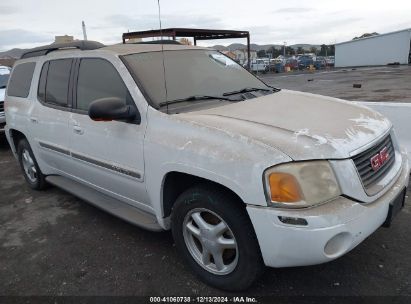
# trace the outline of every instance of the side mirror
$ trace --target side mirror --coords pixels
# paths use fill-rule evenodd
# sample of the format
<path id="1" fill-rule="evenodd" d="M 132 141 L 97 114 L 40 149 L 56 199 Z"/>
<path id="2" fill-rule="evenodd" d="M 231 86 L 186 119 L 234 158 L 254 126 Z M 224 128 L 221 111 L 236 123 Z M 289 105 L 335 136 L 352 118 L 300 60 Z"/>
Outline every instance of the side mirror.
<path id="1" fill-rule="evenodd" d="M 135 121 L 140 124 L 140 116 L 138 111 L 136 107 L 131 105 L 125 105 L 124 102 L 119 98 L 111 97 L 109 98 L 103 98 L 93 101 L 90 105 L 88 112 L 89 117 L 93 120 L 98 121 L 109 121 L 116 120 Z"/>

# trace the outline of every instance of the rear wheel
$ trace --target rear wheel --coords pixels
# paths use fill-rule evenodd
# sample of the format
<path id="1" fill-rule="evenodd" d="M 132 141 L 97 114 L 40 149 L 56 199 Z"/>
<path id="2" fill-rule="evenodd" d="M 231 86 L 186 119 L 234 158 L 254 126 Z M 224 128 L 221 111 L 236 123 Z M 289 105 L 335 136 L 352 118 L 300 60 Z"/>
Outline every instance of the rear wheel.
<path id="1" fill-rule="evenodd" d="M 37 190 L 41 190 L 45 189 L 46 185 L 45 177 L 40 170 L 28 141 L 25 138 L 19 141 L 17 152 L 20 165 L 27 183 L 33 189 Z"/>
<path id="2" fill-rule="evenodd" d="M 235 196 L 207 185 L 200 185 L 185 191 L 177 200 L 173 208 L 172 219 L 172 230 L 176 245 L 197 276 L 209 285 L 228 290 L 242 290 L 248 288 L 258 277 L 264 268 L 258 244 L 253 227 L 241 201 L 240 205 Z"/>

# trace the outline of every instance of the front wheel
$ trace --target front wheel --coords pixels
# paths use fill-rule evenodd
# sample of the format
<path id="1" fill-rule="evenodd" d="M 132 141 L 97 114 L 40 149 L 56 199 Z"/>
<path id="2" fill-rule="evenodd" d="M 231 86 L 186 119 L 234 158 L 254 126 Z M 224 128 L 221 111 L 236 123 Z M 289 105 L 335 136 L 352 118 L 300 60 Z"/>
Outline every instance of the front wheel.
<path id="1" fill-rule="evenodd" d="M 177 200 L 174 206 L 172 216 L 172 232 L 177 247 L 196 274 L 201 279 L 208 284 L 226 290 L 243 290 L 249 287 L 257 278 L 261 274 L 264 267 L 254 230 L 242 202 L 238 202 L 235 196 L 207 185 L 200 185 L 185 191 Z"/>

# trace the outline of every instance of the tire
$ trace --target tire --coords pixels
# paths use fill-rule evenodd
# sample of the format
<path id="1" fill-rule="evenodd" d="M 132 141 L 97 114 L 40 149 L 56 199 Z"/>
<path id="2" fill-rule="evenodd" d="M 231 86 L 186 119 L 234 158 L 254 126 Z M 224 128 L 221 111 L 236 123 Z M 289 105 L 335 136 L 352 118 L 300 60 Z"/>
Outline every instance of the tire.
<path id="1" fill-rule="evenodd" d="M 172 232 L 177 248 L 199 278 L 207 284 L 224 290 L 237 291 L 247 289 L 263 272 L 264 266 L 254 229 L 242 202 L 238 202 L 238 198 L 214 186 L 205 184 L 196 186 L 187 190 L 179 196 L 173 207 L 171 220 Z M 227 249 L 220 249 L 223 245 Z"/>
<path id="2" fill-rule="evenodd" d="M 26 181 L 31 188 L 35 190 L 42 190 L 46 188 L 47 184 L 45 180 L 45 177 L 41 171 L 38 165 L 31 148 L 27 140 L 23 139 L 19 141 L 17 151 L 19 163 Z"/>

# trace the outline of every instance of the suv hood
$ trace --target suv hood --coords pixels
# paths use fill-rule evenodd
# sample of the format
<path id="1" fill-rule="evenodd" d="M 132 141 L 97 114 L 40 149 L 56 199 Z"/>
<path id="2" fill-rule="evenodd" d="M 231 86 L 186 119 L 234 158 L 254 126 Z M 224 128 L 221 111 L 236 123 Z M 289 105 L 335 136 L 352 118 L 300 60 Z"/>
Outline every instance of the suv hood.
<path id="1" fill-rule="evenodd" d="M 287 90 L 283 90 L 273 94 L 245 101 L 205 110 L 177 115 L 182 119 L 223 132 L 232 137 L 245 137 L 249 143 L 256 141 L 260 143 L 280 150 L 295 160 L 348 158 L 352 152 L 360 148 L 386 133 L 391 127 L 390 121 L 378 113 L 368 108 L 355 103 L 324 96 Z"/>

